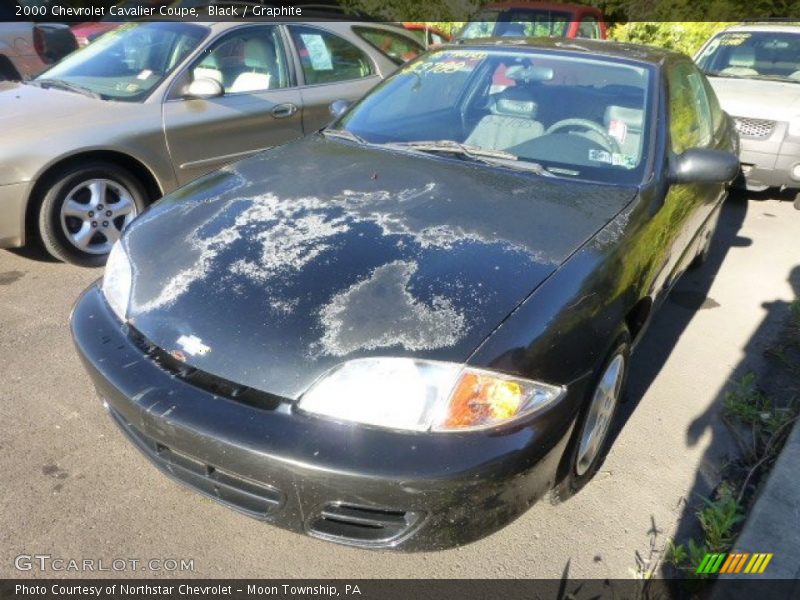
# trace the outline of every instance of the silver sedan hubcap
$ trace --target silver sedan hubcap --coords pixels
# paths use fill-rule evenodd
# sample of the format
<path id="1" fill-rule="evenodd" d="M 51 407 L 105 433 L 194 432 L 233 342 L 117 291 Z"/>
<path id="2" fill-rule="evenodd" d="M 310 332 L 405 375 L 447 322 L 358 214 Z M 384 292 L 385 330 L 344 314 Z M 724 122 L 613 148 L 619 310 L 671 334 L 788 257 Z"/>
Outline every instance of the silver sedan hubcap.
<path id="1" fill-rule="evenodd" d="M 92 179 L 81 183 L 68 193 L 60 210 L 60 220 L 63 231 L 70 243 L 81 251 L 92 254 L 104 254 L 109 252 L 114 242 L 119 238 L 122 231 L 136 215 L 137 210 L 131 194 L 117 182 L 107 179 Z"/>
<path id="2" fill-rule="evenodd" d="M 615 409 L 618 402 L 622 384 L 625 365 L 625 359 L 621 354 L 617 354 L 609 364 L 602 376 L 595 390 L 581 437 L 577 456 L 576 471 L 579 476 L 584 474 L 594 461 L 601 449 L 608 432 Z"/>

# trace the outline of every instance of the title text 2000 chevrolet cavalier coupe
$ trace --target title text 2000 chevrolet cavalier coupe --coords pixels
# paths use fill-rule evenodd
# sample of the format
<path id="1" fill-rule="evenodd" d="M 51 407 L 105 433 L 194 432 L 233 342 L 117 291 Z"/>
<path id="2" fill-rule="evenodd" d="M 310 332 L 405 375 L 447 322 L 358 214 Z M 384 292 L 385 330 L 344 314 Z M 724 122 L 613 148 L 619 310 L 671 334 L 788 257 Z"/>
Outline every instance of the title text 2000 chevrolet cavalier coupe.
<path id="1" fill-rule="evenodd" d="M 114 421 L 157 466 L 184 483 L 251 516 L 312 536 L 352 545 L 416 550 L 446 547 L 471 542 L 506 525 L 550 489 L 562 500 L 582 488 L 603 460 L 634 347 L 652 314 L 685 268 L 704 257 L 729 183 L 738 173 L 735 132 L 704 77 L 687 57 L 665 51 L 595 42 L 544 41 L 512 44 L 489 40 L 431 51 L 387 80 L 320 132 L 224 168 L 165 197 L 131 224 L 111 252 L 103 282 L 86 290 L 73 311 L 72 330 L 79 353 Z"/>

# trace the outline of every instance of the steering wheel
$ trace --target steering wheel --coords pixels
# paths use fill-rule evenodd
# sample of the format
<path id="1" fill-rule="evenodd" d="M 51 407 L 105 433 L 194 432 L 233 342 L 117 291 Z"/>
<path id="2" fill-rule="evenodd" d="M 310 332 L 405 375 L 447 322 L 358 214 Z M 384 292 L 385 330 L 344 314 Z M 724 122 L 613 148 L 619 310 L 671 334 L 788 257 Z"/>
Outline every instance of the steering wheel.
<path id="1" fill-rule="evenodd" d="M 602 144 L 606 150 L 612 153 L 618 153 L 622 150 L 617 140 L 608 134 L 608 133 L 602 126 L 595 122 L 587 119 L 573 118 L 567 118 L 559 121 L 553 124 L 545 130 L 545 135 L 553 133 L 559 130 L 571 127 L 580 127 L 594 132 L 598 134 L 602 140 Z"/>

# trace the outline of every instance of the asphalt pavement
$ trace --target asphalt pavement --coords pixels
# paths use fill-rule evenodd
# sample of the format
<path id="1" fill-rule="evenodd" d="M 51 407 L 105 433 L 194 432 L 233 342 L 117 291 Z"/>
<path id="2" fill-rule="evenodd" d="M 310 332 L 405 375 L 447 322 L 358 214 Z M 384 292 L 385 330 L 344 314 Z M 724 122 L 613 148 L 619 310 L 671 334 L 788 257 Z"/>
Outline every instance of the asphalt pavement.
<path id="1" fill-rule="evenodd" d="M 684 277 L 654 320 L 635 357 L 630 382 L 630 399 L 624 407 L 612 451 L 596 478 L 575 497 L 557 507 L 544 500 L 504 530 L 464 548 L 424 554 L 400 554 L 347 548 L 290 533 L 256 522 L 185 489 L 163 476 L 119 434 L 96 398 L 71 343 L 67 322 L 75 298 L 102 273 L 49 261 L 37 250 L 0 252 L 0 577 L 113 575 L 144 576 L 353 578 L 358 577 L 562 577 L 630 577 L 653 567 L 669 535 L 685 535 L 693 526 L 693 507 L 716 482 L 716 468 L 735 447 L 718 417 L 726 384 L 744 372 L 763 369 L 763 352 L 776 334 L 800 279 L 800 215 L 789 200 L 760 196 L 756 199 L 732 198 L 726 205 L 708 264 Z M 52 559 L 86 561 L 110 568 L 114 559 L 141 561 L 135 570 L 82 572 L 53 570 Z M 166 559 L 192 560 L 194 571 L 176 573 L 163 564 Z M 47 571 L 41 572 L 30 555 L 49 555 Z M 140 570 L 151 558 L 162 562 L 161 571 Z"/>

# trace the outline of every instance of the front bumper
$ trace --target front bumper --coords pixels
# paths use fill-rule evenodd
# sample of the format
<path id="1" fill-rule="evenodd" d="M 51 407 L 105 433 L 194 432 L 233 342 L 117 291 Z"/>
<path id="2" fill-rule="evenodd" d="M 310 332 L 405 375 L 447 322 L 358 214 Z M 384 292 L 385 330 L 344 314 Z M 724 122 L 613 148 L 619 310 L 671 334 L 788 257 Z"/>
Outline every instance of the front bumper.
<path id="1" fill-rule="evenodd" d="M 762 191 L 772 187 L 783 188 L 800 188 L 800 177 L 796 169 L 800 167 L 800 139 L 787 136 L 787 123 L 778 122 L 768 138 L 756 138 L 745 135 L 740 135 L 740 160 L 748 189 L 756 191 Z"/>
<path id="2" fill-rule="evenodd" d="M 0 248 L 10 248 L 22 246 L 24 241 L 26 201 L 28 186 L 27 182 L 7 185 L 0 185 Z"/>
<path id="3" fill-rule="evenodd" d="M 191 384 L 151 359 L 109 309 L 97 286 L 92 286 L 77 302 L 71 320 L 73 339 L 97 390 L 115 421 L 158 467 L 181 482 L 240 511 L 289 530 L 351 545 L 412 550 L 440 549 L 474 541 L 504 527 L 550 489 L 571 432 L 577 404 L 571 391 L 558 405 L 514 429 L 458 434 L 403 433 L 334 422 L 297 413 L 290 402 L 269 410 L 252 406 Z"/>

